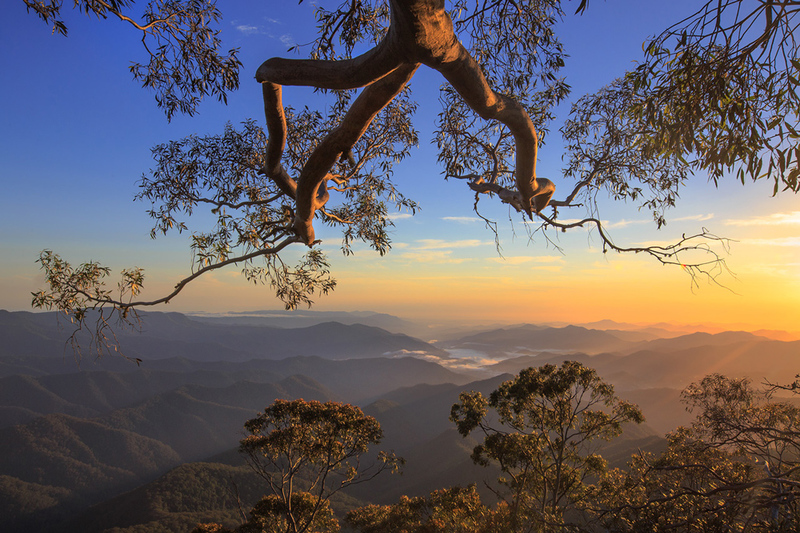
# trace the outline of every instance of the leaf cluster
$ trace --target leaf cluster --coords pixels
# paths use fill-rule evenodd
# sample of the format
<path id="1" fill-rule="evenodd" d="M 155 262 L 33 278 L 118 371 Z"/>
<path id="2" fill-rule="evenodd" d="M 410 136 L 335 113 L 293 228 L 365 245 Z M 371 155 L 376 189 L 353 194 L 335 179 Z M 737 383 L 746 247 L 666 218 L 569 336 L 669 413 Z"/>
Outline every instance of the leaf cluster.
<path id="1" fill-rule="evenodd" d="M 800 154 L 796 125 L 800 112 L 798 44 L 795 39 L 800 3 L 793 1 L 744 3 L 732 0 L 706 2 L 694 13 L 647 43 L 645 61 L 631 74 L 643 100 L 630 110 L 655 130 L 649 143 L 643 146 L 646 154 L 668 154 L 687 159 L 694 170 L 707 172 L 715 182 L 731 171 L 744 183 L 746 179 L 773 179 L 775 193 L 782 189 L 798 192 L 800 187 L 798 163 Z"/>
<path id="2" fill-rule="evenodd" d="M 737 531 L 787 531 L 796 529 L 798 473 L 800 469 L 800 408 L 788 402 L 775 400 L 766 392 L 754 389 L 748 380 L 712 374 L 689 386 L 683 393 L 683 402 L 698 415 L 690 428 L 680 428 L 668 436 L 668 448 L 662 455 L 642 454 L 632 457 L 628 472 L 614 471 L 605 476 L 593 490 L 602 524 L 613 531 L 664 531 L 668 530 Z"/>
<path id="3" fill-rule="evenodd" d="M 536 126 L 540 144 L 554 116 L 552 110 L 569 95 L 570 87 L 558 73 L 565 63 L 566 54 L 555 32 L 555 25 L 563 16 L 561 2 L 548 0 L 522 4 L 509 0 L 497 0 L 490 2 L 474 2 L 458 0 L 451 9 L 456 33 L 478 63 L 492 88 L 499 93 L 511 97 L 524 107 Z M 490 183 L 512 184 L 516 149 L 514 139 L 507 127 L 499 123 L 481 119 L 447 83 L 440 87 L 441 110 L 436 121 L 435 141 L 439 150 L 438 159 L 444 166 L 445 178 L 475 179 L 479 177 Z"/>
<path id="4" fill-rule="evenodd" d="M 260 524 L 275 523 L 276 517 L 286 525 L 285 531 L 297 533 L 320 527 L 322 531 L 338 531 L 338 523 L 332 516 L 329 506 L 329 498 L 347 486 L 370 480 L 385 470 L 396 471 L 403 462 L 392 453 L 379 452 L 371 465 L 361 465 L 361 458 L 366 455 L 371 445 L 378 444 L 383 436 L 380 425 L 374 418 L 367 416 L 357 407 L 336 402 L 298 400 L 277 400 L 256 417 L 245 423 L 245 430 L 251 434 L 241 441 L 240 451 L 245 454 L 252 469 L 266 481 L 272 494 L 263 500 L 253 511 L 250 525 L 258 528 Z"/>
<path id="5" fill-rule="evenodd" d="M 102 18 L 115 17 L 140 32 L 143 46 L 149 57 L 148 63 L 133 62 L 129 67 L 134 79 L 141 82 L 142 86 L 153 91 L 158 107 L 163 109 L 169 120 L 177 111 L 193 116 L 204 96 L 215 96 L 219 101 L 227 102 L 227 93 L 238 89 L 240 61 L 237 56 L 238 49 L 230 49 L 226 56 L 220 52 L 221 42 L 217 26 L 221 17 L 214 0 L 150 0 L 136 19 L 130 12 L 135 6 L 135 0 L 74 0 L 75 8 L 86 14 Z M 62 0 L 23 0 L 29 13 L 34 12 L 43 22 L 53 25 L 53 32 L 66 36 L 69 30 L 61 17 Z"/>
<path id="6" fill-rule="evenodd" d="M 637 94 L 631 77 L 624 77 L 595 93 L 582 98 L 573 105 L 569 118 L 560 130 L 566 143 L 567 163 L 563 173 L 581 185 L 579 198 L 596 209 L 596 195 L 603 189 L 615 200 L 639 202 L 639 208 L 651 210 L 657 227 L 661 228 L 666 222 L 665 211 L 676 204 L 680 189 L 689 176 L 691 165 L 678 154 L 668 153 L 654 153 L 650 148 L 653 138 L 659 134 L 656 128 L 629 110 L 641 104 L 641 95 Z"/>
<path id="7" fill-rule="evenodd" d="M 389 505 L 370 505 L 356 509 L 348 513 L 345 520 L 348 525 L 363 533 L 471 533 L 487 531 L 493 512 L 482 503 L 474 484 L 465 488 L 453 487 L 435 491 L 424 497 L 414 497 L 402 496 L 397 504 Z"/>
<path id="8" fill-rule="evenodd" d="M 116 292 L 106 286 L 105 281 L 111 269 L 93 261 L 87 262 L 75 267 L 52 251 L 44 250 L 37 261 L 44 272 L 44 280 L 49 289 L 32 292 L 32 307 L 59 311 L 65 315 L 74 328 L 67 341 L 79 358 L 82 346 L 87 346 L 98 355 L 116 350 L 115 324 L 130 327 L 139 323 L 136 311 L 118 302 L 131 302 L 144 287 L 144 272 L 138 267 L 122 270 Z"/>

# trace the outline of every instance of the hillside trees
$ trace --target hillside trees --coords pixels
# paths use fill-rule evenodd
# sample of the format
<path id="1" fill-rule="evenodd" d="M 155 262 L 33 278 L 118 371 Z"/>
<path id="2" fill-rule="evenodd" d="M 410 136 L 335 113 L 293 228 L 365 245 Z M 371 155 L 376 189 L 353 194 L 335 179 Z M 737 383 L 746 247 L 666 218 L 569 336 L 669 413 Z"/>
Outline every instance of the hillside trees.
<path id="1" fill-rule="evenodd" d="M 464 437 L 477 429 L 484 434 L 484 441 L 473 450 L 472 458 L 478 464 L 497 463 L 503 474 L 495 491 L 501 503 L 498 509 L 509 532 L 552 531 L 564 526 L 566 512 L 580 508 L 586 498 L 587 478 L 600 475 L 606 469 L 606 462 L 597 452 L 597 442 L 620 436 L 623 424 L 628 422 L 641 423 L 644 419 L 638 407 L 615 396 L 612 386 L 603 381 L 595 371 L 578 363 L 567 361 L 560 368 L 553 365 L 525 369 L 515 378 L 505 382 L 487 398 L 477 392 L 465 392 L 460 395 L 460 402 L 452 406 L 451 417 Z"/>
<path id="2" fill-rule="evenodd" d="M 402 497 L 398 503 L 393 505 L 370 505 L 349 511 L 345 519 L 346 523 L 362 533 L 469 533 L 482 532 L 491 530 L 494 513 L 482 503 L 476 488 L 472 485 L 466 488 L 454 487 L 435 491 L 426 497 Z"/>
<path id="3" fill-rule="evenodd" d="M 628 472 L 612 471 L 597 485 L 594 492 L 603 525 L 613 531 L 785 531 L 796 530 L 798 513 L 797 498 L 800 485 L 800 409 L 791 402 L 772 397 L 769 391 L 756 389 L 747 379 L 733 379 L 714 373 L 689 386 L 683 393 L 683 402 L 698 415 L 690 428 L 680 428 L 668 436 L 668 449 L 660 456 L 641 454 L 633 456 Z"/>
<path id="4" fill-rule="evenodd" d="M 598 194 L 635 202 L 652 213 L 659 228 L 666 222 L 664 211 L 676 203 L 681 186 L 696 171 L 707 172 L 715 179 L 736 168 L 741 179 L 770 177 L 779 186 L 797 191 L 797 136 L 794 125 L 798 110 L 796 45 L 791 36 L 798 3 L 711 2 L 649 43 L 646 58 L 635 70 L 596 93 L 577 100 L 562 130 L 566 144 L 564 177 L 575 181 L 563 197 L 556 197 L 553 182 L 536 174 L 536 163 L 556 106 L 568 97 L 570 88 L 558 72 L 567 60 L 555 29 L 567 5 L 559 0 L 469 2 L 465 0 L 364 0 L 317 8 L 318 38 L 308 47 L 309 59 L 268 58 L 255 72 L 263 93 L 266 130 L 253 121 L 212 136 L 193 136 L 154 148 L 155 168 L 143 178 L 140 199 L 152 203 L 153 234 L 189 230 L 188 217 L 204 206 L 214 218 L 210 230 L 192 230 L 193 271 L 162 298 L 137 300 L 145 277 L 141 269 L 124 270 L 116 291 L 104 285 L 109 269 L 94 261 L 74 267 L 49 250 L 39 257 L 48 288 L 33 295 L 34 307 L 62 310 L 83 326 L 88 308 L 101 311 L 94 333 L 103 349 L 110 313 L 129 320 L 131 309 L 167 302 L 202 274 L 236 263 L 250 281 L 270 284 L 288 308 L 305 303 L 335 287 L 326 260 L 317 247 L 315 228 L 322 224 L 342 230 L 342 251 L 350 254 L 353 241 L 365 242 L 382 254 L 389 249 L 390 206 L 415 211 L 416 203 L 395 188 L 393 166 L 407 157 L 419 138 L 413 120 L 415 105 L 408 83 L 419 68 L 430 68 L 442 74 L 441 104 L 434 137 L 446 178 L 463 180 L 475 194 L 477 214 L 480 198 L 498 198 L 524 217 L 538 222 L 542 231 L 595 227 L 606 251 L 647 253 L 666 264 L 680 265 L 690 275 L 716 277 L 725 261 L 713 245 L 727 242 L 703 230 L 668 246 L 623 247 L 613 242 L 597 215 Z M 211 0 L 155 1 L 147 5 L 140 24 L 121 12 L 134 2 L 77 2 L 82 11 L 120 18 L 159 43 L 147 71 L 133 69 L 140 80 L 154 91 L 169 117 L 176 110 L 190 113 L 204 94 L 223 96 L 237 84 L 235 51 L 224 57 L 209 23 L 219 17 Z M 295 110 L 282 104 L 284 86 L 310 86 L 329 94 L 326 108 Z M 60 2 L 23 2 L 58 31 Z M 284 262 L 280 253 L 298 242 L 312 248 L 295 267 Z M 581 14 L 590 6 L 583 0 L 576 7 Z"/>

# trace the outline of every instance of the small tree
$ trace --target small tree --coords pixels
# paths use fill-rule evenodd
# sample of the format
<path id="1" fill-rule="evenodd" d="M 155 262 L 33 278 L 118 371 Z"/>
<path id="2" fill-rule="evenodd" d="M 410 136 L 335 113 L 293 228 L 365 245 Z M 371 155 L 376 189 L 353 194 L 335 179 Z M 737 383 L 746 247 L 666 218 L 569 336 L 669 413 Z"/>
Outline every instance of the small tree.
<path id="1" fill-rule="evenodd" d="M 605 474 L 591 489 L 589 495 L 591 512 L 595 514 L 599 525 L 605 530 L 619 532 L 656 532 L 667 531 L 717 533 L 745 530 L 747 504 L 732 495 L 752 486 L 752 467 L 727 450 L 711 447 L 694 438 L 689 430 L 681 428 L 667 436 L 669 448 L 662 454 L 640 453 L 631 457 L 627 470 L 615 469 Z"/>
<path id="2" fill-rule="evenodd" d="M 597 440 L 608 440 L 621 435 L 623 424 L 627 422 L 641 423 L 644 419 L 638 407 L 615 396 L 612 386 L 604 382 L 595 371 L 575 362 L 566 361 L 560 368 L 553 365 L 525 369 L 515 378 L 505 382 L 486 399 L 478 392 L 461 393 L 459 402 L 452 407 L 451 417 L 464 437 L 477 428 L 485 435 L 484 442 L 474 448 L 472 458 L 478 464 L 497 463 L 504 474 L 499 480 L 504 489 L 495 491 L 505 505 L 499 507 L 506 512 L 510 531 L 552 531 L 565 524 L 565 512 L 579 506 L 585 497 L 587 477 L 600 475 L 605 469 L 607 463 L 597 452 Z M 488 419 L 489 407 L 495 412 L 497 423 Z"/>
<path id="3" fill-rule="evenodd" d="M 271 493 L 254 508 L 248 527 L 255 527 L 262 523 L 283 523 L 287 533 L 302 533 L 308 531 L 335 531 L 339 524 L 330 516 L 329 501 L 332 496 L 346 487 L 369 480 L 385 470 L 396 471 L 403 461 L 391 453 L 380 452 L 371 464 L 365 467 L 361 462 L 371 445 L 378 444 L 383 436 L 379 423 L 354 406 L 335 402 L 299 401 L 278 400 L 244 425 L 250 435 L 241 441 L 240 450 L 246 455 L 253 470 L 266 481 Z"/>

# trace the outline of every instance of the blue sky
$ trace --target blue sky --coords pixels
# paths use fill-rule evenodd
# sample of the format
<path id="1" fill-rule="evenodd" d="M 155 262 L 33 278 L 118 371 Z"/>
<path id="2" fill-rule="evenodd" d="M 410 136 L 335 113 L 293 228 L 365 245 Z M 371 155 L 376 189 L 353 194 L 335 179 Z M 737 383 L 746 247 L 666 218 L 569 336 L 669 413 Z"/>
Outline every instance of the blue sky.
<path id="1" fill-rule="evenodd" d="M 629 205 L 603 203 L 603 214 L 618 244 L 670 241 L 705 228 L 737 240 L 727 261 L 736 275 L 722 278 L 729 290 L 708 285 L 692 292 L 687 274 L 639 256 L 602 256 L 596 238 L 580 230 L 559 236 L 560 251 L 538 236 L 530 243 L 520 218 L 510 216 L 507 208 L 484 201 L 481 208 L 501 223 L 502 257 L 494 250 L 493 237 L 473 215 L 471 194 L 463 183 L 443 181 L 430 140 L 439 75 L 422 69 L 411 84 L 421 105 L 417 120 L 422 142 L 410 160 L 396 170 L 396 183 L 423 208 L 415 218 L 397 217 L 393 237 L 395 249 L 384 259 L 363 248 L 353 258 L 341 258 L 336 234 L 321 234 L 340 283 L 334 294 L 318 301 L 318 309 L 366 309 L 410 316 L 522 322 L 598 320 L 604 318 L 641 322 L 714 322 L 750 327 L 794 328 L 800 295 L 798 274 L 800 215 L 796 195 L 773 197 L 768 183 L 741 185 L 729 180 L 716 189 L 699 176 L 685 192 L 666 229 L 657 232 L 649 214 Z M 48 26 L 25 12 L 24 3 L 13 0 L 0 5 L 0 44 L 2 56 L 0 175 L 4 192 L 0 200 L 0 309 L 29 309 L 30 292 L 42 286 L 35 260 L 40 250 L 49 247 L 71 261 L 97 260 L 117 271 L 134 265 L 146 268 L 148 294 L 155 298 L 189 270 L 190 260 L 185 235 L 150 240 L 146 204 L 132 202 L 138 178 L 151 167 L 150 147 L 194 133 L 215 134 L 227 123 L 262 117 L 260 88 L 251 78 L 257 66 L 270 56 L 287 56 L 287 47 L 312 40 L 314 28 L 311 2 L 220 1 L 224 46 L 241 48 L 242 86 L 226 106 L 208 100 L 194 118 L 178 116 L 169 124 L 149 93 L 133 82 L 127 65 L 143 56 L 137 35 L 116 20 L 99 21 L 64 8 L 70 37 L 52 35 Z M 594 1 L 584 16 L 567 15 L 559 33 L 571 57 L 564 72 L 575 97 L 599 88 L 631 67 L 640 56 L 642 41 L 686 13 L 697 2 Z M 235 269 L 203 279 L 166 310 L 218 312 L 279 307 L 267 289 L 247 286 Z M 538 171 L 565 191 L 570 184 L 560 178 L 562 160 L 556 125 L 540 155 Z M 284 102 L 298 107 L 313 98 L 309 89 L 286 88 Z"/>

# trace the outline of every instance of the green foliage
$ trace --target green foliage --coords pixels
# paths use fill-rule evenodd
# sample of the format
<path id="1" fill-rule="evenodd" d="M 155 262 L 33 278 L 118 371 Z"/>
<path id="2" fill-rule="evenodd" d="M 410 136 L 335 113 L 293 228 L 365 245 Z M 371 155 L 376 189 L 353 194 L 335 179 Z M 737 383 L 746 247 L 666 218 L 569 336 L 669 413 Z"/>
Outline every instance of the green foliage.
<path id="1" fill-rule="evenodd" d="M 479 531 L 487 531 L 487 526 L 491 523 L 492 511 L 482 504 L 474 485 L 465 488 L 455 487 L 435 491 L 426 497 L 402 497 L 398 503 L 393 505 L 371 505 L 359 508 L 349 512 L 345 519 L 348 524 L 362 533 L 473 533 Z"/>
<path id="2" fill-rule="evenodd" d="M 333 523 L 328 506 L 331 496 L 348 486 L 370 480 L 385 470 L 397 471 L 402 461 L 390 453 L 380 452 L 372 465 L 364 466 L 361 462 L 372 444 L 378 444 L 383 436 L 380 426 L 374 418 L 366 416 L 355 406 L 333 402 L 309 402 L 301 400 L 277 400 L 257 417 L 248 421 L 244 427 L 250 435 L 241 441 L 240 450 L 247 455 L 249 464 L 267 483 L 272 495 L 254 509 L 254 521 L 264 521 L 263 517 L 277 515 L 286 522 L 286 532 L 299 533 L 324 526 L 326 531 L 332 531 Z"/>
<path id="3" fill-rule="evenodd" d="M 633 455 L 627 472 L 615 470 L 604 476 L 591 491 L 593 505 L 604 510 L 600 515 L 600 524 L 609 530 L 623 532 L 697 531 L 714 532 L 746 531 L 746 506 L 732 497 L 739 487 L 747 486 L 752 479 L 752 469 L 737 457 L 724 450 L 708 446 L 694 439 L 687 430 L 679 430 L 668 436 L 669 447 L 659 458 L 649 454 Z"/>
<path id="4" fill-rule="evenodd" d="M 641 147 L 648 144 L 656 133 L 657 127 L 648 123 L 639 116 L 628 113 L 632 106 L 639 105 L 643 97 L 637 93 L 630 78 L 621 78 L 594 94 L 585 96 L 573 105 L 570 116 L 561 129 L 566 144 L 568 160 L 564 175 L 588 186 L 580 188 L 579 199 L 596 209 L 596 197 L 602 190 L 615 200 L 640 202 L 640 208 L 650 210 L 659 229 L 666 223 L 665 211 L 676 204 L 680 189 L 688 178 L 691 166 L 678 154 L 648 152 Z"/>
<path id="5" fill-rule="evenodd" d="M 88 347 L 99 355 L 116 348 L 116 340 L 111 321 L 116 318 L 117 323 L 132 327 L 138 319 L 136 310 L 127 306 L 142 290 L 144 282 L 144 274 L 141 268 L 123 269 L 116 293 L 107 287 L 104 280 L 110 273 L 110 268 L 103 266 L 96 262 L 88 262 L 75 267 L 50 250 L 44 250 L 37 261 L 43 271 L 48 289 L 32 293 L 32 307 L 63 312 L 75 327 L 68 341 L 72 346 L 76 354 L 80 355 L 82 346 L 87 346 L 86 341 L 81 342 L 79 335 L 84 334 L 89 336 Z M 120 307 L 113 302 L 128 302 Z M 94 318 L 94 327 L 90 326 Z M 111 302 L 110 308 L 105 307 Z"/>
<path id="6" fill-rule="evenodd" d="M 134 79 L 141 82 L 143 87 L 153 90 L 157 105 L 171 118 L 176 111 L 190 115 L 194 115 L 204 96 L 213 96 L 226 103 L 228 92 L 238 89 L 240 63 L 236 49 L 229 50 L 227 57 L 219 52 L 221 42 L 217 26 L 221 17 L 214 0 L 150 0 L 140 15 L 140 22 L 135 21 L 129 12 L 135 7 L 135 0 L 109 0 L 105 1 L 75 0 L 74 7 L 83 13 L 105 19 L 112 15 L 141 33 L 143 46 L 149 57 L 147 64 L 135 62 L 129 67 Z M 29 13 L 33 12 L 46 23 L 53 25 L 53 32 L 66 36 L 68 31 L 64 21 L 60 19 L 62 0 L 23 0 Z"/>
<path id="7" fill-rule="evenodd" d="M 558 73 L 565 63 L 566 55 L 555 31 L 556 24 L 563 16 L 561 2 L 554 0 L 527 3 L 522 6 L 515 1 L 497 0 L 481 5 L 463 0 L 454 1 L 450 11 L 457 35 L 481 67 L 485 76 L 496 92 L 512 97 L 524 106 L 537 128 L 539 141 L 543 142 L 548 125 L 554 118 L 553 109 L 569 95 L 570 87 Z M 482 120 L 449 85 L 443 84 L 440 90 L 441 111 L 437 119 L 435 139 L 446 178 L 482 177 L 488 182 L 509 186 L 513 183 L 515 142 L 508 128 L 499 123 Z"/>
<path id="8" fill-rule="evenodd" d="M 544 531 L 564 525 L 566 511 L 579 507 L 586 498 L 587 478 L 602 474 L 606 466 L 605 460 L 596 452 L 596 441 L 611 439 L 621 434 L 625 422 L 642 423 L 643 415 L 636 406 L 616 397 L 612 386 L 603 381 L 595 371 L 575 362 L 566 361 L 560 368 L 553 365 L 525 369 L 514 379 L 505 382 L 485 400 L 480 393 L 462 393 L 459 403 L 452 406 L 451 417 L 464 437 L 478 428 L 485 434 L 484 442 L 473 449 L 473 460 L 480 464 L 497 463 L 503 473 L 498 482 L 507 489 L 496 493 L 505 501 L 510 531 Z M 489 407 L 496 413 L 498 426 L 487 418 Z"/>
<path id="9" fill-rule="evenodd" d="M 283 533 L 287 531 L 303 531 L 303 524 L 307 524 L 306 528 L 315 533 L 338 533 L 340 529 L 338 520 L 334 516 L 327 500 L 318 505 L 316 496 L 305 492 L 296 492 L 291 494 L 290 513 L 285 512 L 287 507 L 277 495 L 267 495 L 250 510 L 250 517 L 247 523 L 237 529 L 237 532 L 246 533 L 252 532 L 277 533 Z"/>
<path id="10" fill-rule="evenodd" d="M 800 408 L 788 402 L 774 400 L 768 393 L 754 389 L 747 379 L 735 379 L 713 374 L 689 386 L 682 394 L 688 409 L 698 412 L 692 428 L 680 428 L 668 436 L 669 448 L 659 458 L 644 453 L 632 458 L 628 472 L 614 471 L 605 476 L 593 491 L 602 525 L 615 531 L 739 531 L 746 532 L 797 530 L 797 488 L 800 483 Z"/>
<path id="11" fill-rule="evenodd" d="M 664 154 L 687 159 L 695 170 L 707 171 L 716 182 L 733 169 L 740 180 L 768 178 L 774 180 L 775 193 L 782 189 L 800 192 L 800 147 L 796 124 L 800 112 L 798 44 L 794 36 L 800 6 L 794 1 L 778 4 L 771 2 L 745 3 L 733 0 L 706 3 L 696 12 L 647 43 L 645 60 L 631 75 L 635 88 L 643 97 L 642 101 L 630 108 L 631 113 L 652 127 L 652 133 L 641 147 L 646 156 Z"/>

